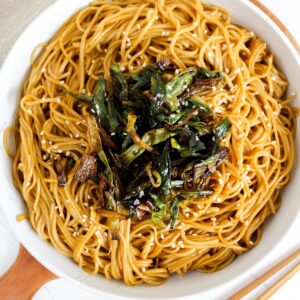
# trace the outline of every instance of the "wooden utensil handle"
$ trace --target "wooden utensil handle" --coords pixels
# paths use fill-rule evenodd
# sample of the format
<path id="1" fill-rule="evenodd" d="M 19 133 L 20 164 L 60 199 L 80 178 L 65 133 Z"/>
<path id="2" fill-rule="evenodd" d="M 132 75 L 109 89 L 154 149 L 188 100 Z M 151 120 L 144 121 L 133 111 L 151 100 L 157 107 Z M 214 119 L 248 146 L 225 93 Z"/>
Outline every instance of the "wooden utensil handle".
<path id="1" fill-rule="evenodd" d="M 56 276 L 44 267 L 35 259 L 29 254 L 25 248 L 21 245 L 17 258 L 13 265 L 0 279 L 0 300 L 30 300 L 38 289 L 47 282 L 56 278 Z"/>

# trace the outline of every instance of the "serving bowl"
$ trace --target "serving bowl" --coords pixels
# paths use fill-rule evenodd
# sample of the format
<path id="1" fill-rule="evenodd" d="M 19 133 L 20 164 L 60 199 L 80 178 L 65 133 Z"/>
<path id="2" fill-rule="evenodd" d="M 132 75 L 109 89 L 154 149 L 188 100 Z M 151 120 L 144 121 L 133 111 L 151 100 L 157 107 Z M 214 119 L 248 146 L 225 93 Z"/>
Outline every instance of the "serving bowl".
<path id="1" fill-rule="evenodd" d="M 297 157 L 296 157 L 290 183 L 282 193 L 283 203 L 278 213 L 265 224 L 263 239 L 255 248 L 239 257 L 229 266 L 225 269 L 212 274 L 205 274 L 193 271 L 188 273 L 182 278 L 175 275 L 168 279 L 164 285 L 157 287 L 142 286 L 128 287 L 122 282 L 105 279 L 102 275 L 91 276 L 84 272 L 69 258 L 61 254 L 37 235 L 28 221 L 16 222 L 16 216 L 27 211 L 20 193 L 14 188 L 11 170 L 11 162 L 1 142 L 0 148 L 0 163 L 1 167 L 0 180 L 1 193 L 0 200 L 0 205 L 15 234 L 30 253 L 42 264 L 58 276 L 71 281 L 78 286 L 97 293 L 106 299 L 109 297 L 147 299 L 166 299 L 199 297 L 209 290 L 216 288 L 243 277 L 250 273 L 254 268 L 259 266 L 266 255 L 271 255 L 292 226 L 296 219 L 300 208 L 297 191 L 297 180 L 300 176 L 300 165 Z M 0 75 L 0 97 L 1 101 L 0 118 L 0 130 L 2 139 L 4 129 L 13 123 L 18 104 L 21 87 L 30 66 L 29 59 L 33 48 L 42 41 L 47 41 L 63 23 L 67 19 L 76 11 L 90 2 L 90 0 L 79 0 L 75 1 L 59 0 L 47 9 L 31 23 L 13 47 L 2 67 Z M 300 60 L 296 50 L 282 31 L 263 12 L 250 2 L 245 0 L 207 0 L 206 2 L 224 7 L 231 12 L 233 22 L 251 29 L 261 38 L 266 41 L 272 52 L 276 55 L 277 63 L 289 80 L 288 92 L 295 92 L 300 95 L 300 87 L 298 80 L 300 73 Z M 299 147 L 300 137 L 298 124 L 298 133 L 296 137 L 296 154 Z M 292 105 L 300 106 L 300 99 L 297 99 Z"/>

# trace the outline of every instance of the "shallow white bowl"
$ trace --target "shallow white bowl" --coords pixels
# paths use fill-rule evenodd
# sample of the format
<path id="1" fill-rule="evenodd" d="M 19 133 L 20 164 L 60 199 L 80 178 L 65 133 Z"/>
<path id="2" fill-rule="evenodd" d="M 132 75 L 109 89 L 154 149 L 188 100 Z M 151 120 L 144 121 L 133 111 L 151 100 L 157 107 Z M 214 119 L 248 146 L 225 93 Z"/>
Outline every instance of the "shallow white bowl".
<path id="1" fill-rule="evenodd" d="M 11 171 L 11 162 L 6 154 L 2 143 L 0 143 L 0 164 L 1 168 L 0 181 L 0 205 L 16 235 L 31 254 L 51 271 L 60 277 L 70 280 L 78 286 L 88 289 L 105 297 L 122 297 L 143 299 L 150 298 L 160 299 L 184 297 L 186 299 L 195 296 L 200 297 L 205 292 L 247 275 L 260 264 L 265 256 L 271 254 L 295 221 L 300 207 L 299 194 L 297 194 L 297 182 L 300 177 L 300 165 L 296 158 L 292 179 L 283 194 L 283 205 L 277 214 L 266 225 L 262 240 L 258 246 L 240 257 L 232 264 L 224 270 L 211 274 L 204 274 L 197 272 L 190 272 L 183 277 L 173 276 L 163 285 L 159 287 L 140 286 L 134 287 L 125 286 L 122 282 L 113 280 L 109 281 L 102 276 L 90 276 L 84 272 L 70 259 L 61 254 L 38 237 L 31 227 L 29 221 L 16 222 L 16 216 L 26 211 L 22 198 L 13 185 Z M 90 0 L 61 0 L 56 2 L 35 19 L 25 31 L 11 50 L 2 68 L 0 75 L 0 97 L 1 101 L 0 118 L 0 130 L 2 139 L 4 129 L 14 122 L 14 116 L 19 100 L 19 93 L 25 75 L 29 68 L 29 59 L 32 49 L 42 41 L 47 41 L 63 23 L 67 19 L 78 9 L 88 4 Z M 289 79 L 289 92 L 293 91 L 300 95 L 299 75 L 300 65 L 299 56 L 287 38 L 273 22 L 257 8 L 247 0 L 209 0 L 207 2 L 225 7 L 230 11 L 234 22 L 251 29 L 267 42 L 271 50 L 276 54 L 277 62 Z M 299 150 L 300 132 L 298 125 L 297 148 Z M 300 106 L 300 102 L 298 98 L 294 105 Z"/>

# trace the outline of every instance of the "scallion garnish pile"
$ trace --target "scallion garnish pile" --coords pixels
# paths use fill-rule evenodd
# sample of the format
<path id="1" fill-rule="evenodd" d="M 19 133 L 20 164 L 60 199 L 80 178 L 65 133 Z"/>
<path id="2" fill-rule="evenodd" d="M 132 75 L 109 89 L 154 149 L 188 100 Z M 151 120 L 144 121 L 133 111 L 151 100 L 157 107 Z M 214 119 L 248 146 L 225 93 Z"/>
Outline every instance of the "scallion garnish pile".
<path id="1" fill-rule="evenodd" d="M 218 120 L 214 118 L 208 106 L 192 97 L 196 94 L 218 88 L 224 83 L 222 73 L 195 67 L 177 74 L 169 58 L 163 58 L 155 64 L 146 66 L 137 73 L 123 74 L 118 65 L 113 65 L 110 70 L 110 82 L 106 82 L 102 75 L 99 79 L 94 96 L 88 96 L 65 91 L 78 99 L 89 102 L 91 115 L 87 119 L 87 138 L 92 152 L 81 156 L 80 165 L 75 174 L 75 178 L 83 183 L 89 180 L 93 180 L 99 183 L 99 190 L 102 196 L 99 212 L 108 218 L 117 219 L 133 218 L 144 219 L 151 218 L 156 225 L 174 227 L 178 216 L 180 201 L 205 197 L 214 193 L 209 184 L 210 176 L 228 155 L 228 149 L 219 145 L 231 126 L 229 119 Z"/>

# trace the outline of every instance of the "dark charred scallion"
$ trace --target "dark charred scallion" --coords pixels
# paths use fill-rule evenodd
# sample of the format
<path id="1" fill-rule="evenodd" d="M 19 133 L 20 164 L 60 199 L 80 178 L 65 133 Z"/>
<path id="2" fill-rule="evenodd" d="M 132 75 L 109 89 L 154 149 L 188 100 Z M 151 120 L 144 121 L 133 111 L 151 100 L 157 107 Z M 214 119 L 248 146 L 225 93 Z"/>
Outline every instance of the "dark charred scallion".
<path id="1" fill-rule="evenodd" d="M 156 64 L 149 65 L 132 74 L 123 73 L 118 65 L 113 65 L 110 70 L 110 78 L 100 77 L 93 96 L 88 96 L 67 90 L 65 92 L 88 105 L 90 113 L 86 117 L 88 152 L 82 155 L 74 176 L 81 184 L 91 179 L 99 182 L 99 192 L 101 200 L 99 214 L 108 219 L 108 225 L 114 229 L 112 239 L 118 239 L 118 221 L 127 218 L 151 219 L 155 225 L 175 227 L 180 211 L 180 202 L 208 197 L 214 192 L 210 182 L 210 177 L 224 160 L 229 158 L 229 149 L 221 145 L 225 136 L 232 126 L 228 118 L 220 119 L 214 117 L 205 100 L 205 92 L 215 92 L 224 85 L 223 73 L 196 67 L 190 68 L 178 74 L 174 74 L 175 66 L 172 66 L 171 57 L 161 58 Z M 66 181 L 66 167 L 62 166 L 60 179 L 63 186 Z M 204 98 L 203 102 L 192 96 L 200 93 Z M 168 82 L 165 78 L 171 78 Z"/>

